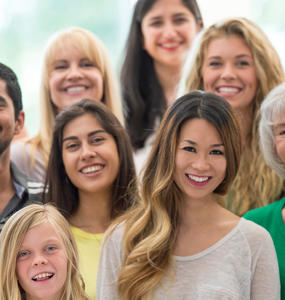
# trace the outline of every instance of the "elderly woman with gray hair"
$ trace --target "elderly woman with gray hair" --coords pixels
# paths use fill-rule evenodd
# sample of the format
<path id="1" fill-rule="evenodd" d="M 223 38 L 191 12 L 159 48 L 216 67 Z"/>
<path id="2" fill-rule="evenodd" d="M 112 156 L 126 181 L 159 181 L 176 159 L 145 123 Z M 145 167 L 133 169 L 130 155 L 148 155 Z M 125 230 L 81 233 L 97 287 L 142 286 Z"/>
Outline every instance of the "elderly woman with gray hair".
<path id="1" fill-rule="evenodd" d="M 285 83 L 282 83 L 272 90 L 264 100 L 261 106 L 261 119 L 259 124 L 260 146 L 267 164 L 279 174 L 283 178 L 285 178 Z M 285 196 L 282 199 L 266 206 L 249 211 L 244 216 L 246 219 L 251 220 L 267 229 L 271 235 L 276 249 L 278 260 L 280 273 L 281 293 L 281 299 L 285 300 L 285 218 Z"/>

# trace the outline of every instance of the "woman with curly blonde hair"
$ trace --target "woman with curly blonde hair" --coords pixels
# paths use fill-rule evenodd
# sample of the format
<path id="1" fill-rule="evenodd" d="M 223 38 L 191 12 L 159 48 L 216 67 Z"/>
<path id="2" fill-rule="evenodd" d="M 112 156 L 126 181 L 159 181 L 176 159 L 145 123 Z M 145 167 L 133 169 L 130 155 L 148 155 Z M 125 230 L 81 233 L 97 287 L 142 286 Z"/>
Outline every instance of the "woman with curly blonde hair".
<path id="1" fill-rule="evenodd" d="M 87 98 L 103 102 L 116 116 L 123 124 L 123 116 L 121 104 L 121 99 L 116 78 L 113 73 L 106 50 L 102 42 L 92 33 L 87 30 L 80 28 L 73 27 L 55 33 L 50 39 L 47 44 L 44 57 L 40 90 L 40 127 L 37 135 L 24 143 L 17 143 L 12 146 L 12 159 L 20 169 L 24 172 L 31 178 L 43 182 L 45 178 L 46 169 L 50 151 L 54 123 L 56 115 L 64 108 L 82 99 Z"/>
<path id="2" fill-rule="evenodd" d="M 142 181 L 141 192 L 142 200 L 136 207 L 117 220 L 107 236 L 102 250 L 97 283 L 97 299 L 127 300 L 204 299 L 218 300 L 223 299 L 279 299 L 280 291 L 278 267 L 273 243 L 267 231 L 258 225 L 239 217 L 222 207 L 216 200 L 216 195 L 224 195 L 228 190 L 238 170 L 241 151 L 241 141 L 238 125 L 230 106 L 223 98 L 211 93 L 195 91 L 180 98 L 166 111 L 149 157 Z"/>
<path id="3" fill-rule="evenodd" d="M 242 135 L 243 153 L 239 172 L 226 199 L 226 207 L 238 215 L 242 215 L 250 209 L 263 206 L 280 198 L 283 191 L 284 182 L 277 174 L 266 165 L 259 147 L 258 127 L 259 119 L 259 108 L 266 95 L 277 85 L 285 80 L 283 69 L 277 53 L 266 36 L 256 24 L 244 18 L 232 18 L 217 23 L 211 26 L 203 32 L 196 47 L 196 51 L 192 54 L 184 71 L 184 77 L 182 85 L 185 92 L 197 89 L 210 91 L 224 98 L 230 103 L 238 117 Z"/>
<path id="4" fill-rule="evenodd" d="M 0 300 L 46 299 L 61 300 L 89 300 L 84 291 L 84 285 L 78 270 L 78 256 L 75 242 L 70 228 L 68 223 L 62 215 L 51 205 L 32 204 L 15 213 L 7 222 L 3 228 L 0 238 Z"/>

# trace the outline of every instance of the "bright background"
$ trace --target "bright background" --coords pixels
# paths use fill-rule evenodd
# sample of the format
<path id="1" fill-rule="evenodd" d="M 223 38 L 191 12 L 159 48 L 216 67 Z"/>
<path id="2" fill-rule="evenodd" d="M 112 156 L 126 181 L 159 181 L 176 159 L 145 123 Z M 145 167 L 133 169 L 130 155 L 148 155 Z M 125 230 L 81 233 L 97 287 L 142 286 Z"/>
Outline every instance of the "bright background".
<path id="1" fill-rule="evenodd" d="M 135 0 L 84 0 L 80 1 L 60 0 L 0 0 L 0 61 L 8 65 L 17 73 L 23 92 L 24 109 L 26 114 L 26 126 L 31 137 L 37 132 L 39 117 L 39 85 L 43 50 L 48 37 L 56 31 L 71 26 L 78 26 L 88 29 L 96 34 L 105 44 L 108 50 L 114 66 L 119 74 L 123 51 L 133 7 Z M 198 0 L 206 26 L 222 18 L 234 16 L 244 16 L 256 22 L 267 34 L 278 51 L 284 66 L 285 66 L 285 20 L 284 16 L 285 6 L 285 1 L 277 0 Z"/>

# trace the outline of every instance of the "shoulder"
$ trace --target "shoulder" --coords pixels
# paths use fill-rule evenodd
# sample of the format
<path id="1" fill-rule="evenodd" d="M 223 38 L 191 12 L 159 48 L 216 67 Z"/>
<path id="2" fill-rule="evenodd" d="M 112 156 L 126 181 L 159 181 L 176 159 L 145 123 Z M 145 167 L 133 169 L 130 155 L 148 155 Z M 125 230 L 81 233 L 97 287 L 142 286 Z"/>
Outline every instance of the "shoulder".
<path id="1" fill-rule="evenodd" d="M 284 206 L 285 202 L 285 198 L 270 204 L 263 207 L 258 208 L 248 211 L 244 216 L 245 219 L 254 221 L 256 223 L 262 225 L 269 219 L 271 219 L 273 214 L 283 206 Z"/>

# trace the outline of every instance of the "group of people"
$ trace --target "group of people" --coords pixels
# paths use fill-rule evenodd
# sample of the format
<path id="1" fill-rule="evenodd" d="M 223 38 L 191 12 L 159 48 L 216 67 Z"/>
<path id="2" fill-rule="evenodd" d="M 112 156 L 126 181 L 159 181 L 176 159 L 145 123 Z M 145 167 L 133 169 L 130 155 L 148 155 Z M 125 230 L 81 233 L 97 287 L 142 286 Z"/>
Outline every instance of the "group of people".
<path id="1" fill-rule="evenodd" d="M 93 33 L 81 28 L 71 28 L 56 33 L 47 43 L 42 72 L 40 101 L 41 105 L 39 133 L 34 137 L 13 141 L 25 126 L 21 90 L 15 73 L 5 64 L 0 65 L 0 300 L 43 299 L 152 300 L 169 299 L 185 300 L 210 299 L 285 299 L 285 266 L 284 243 L 285 201 L 283 197 L 285 169 L 285 77 L 279 56 L 262 30 L 253 22 L 244 18 L 233 18 L 217 22 L 208 28 L 204 28 L 202 16 L 196 0 L 138 0 L 135 6 L 123 60 L 119 85 L 112 70 L 105 47 Z"/>

